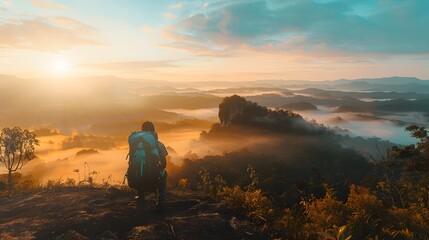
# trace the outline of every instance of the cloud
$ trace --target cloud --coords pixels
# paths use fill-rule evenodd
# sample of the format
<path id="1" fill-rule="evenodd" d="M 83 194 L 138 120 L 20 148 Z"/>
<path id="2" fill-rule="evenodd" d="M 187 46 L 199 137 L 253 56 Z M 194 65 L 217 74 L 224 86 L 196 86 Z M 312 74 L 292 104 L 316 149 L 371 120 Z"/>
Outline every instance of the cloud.
<path id="1" fill-rule="evenodd" d="M 146 69 L 163 68 L 176 67 L 178 66 L 171 63 L 173 61 L 128 61 L 126 62 L 119 62 L 105 63 L 85 64 L 79 65 L 82 67 L 94 68 L 99 69 L 110 69 L 120 70 L 141 69 Z"/>
<path id="2" fill-rule="evenodd" d="M 75 135 L 75 136 L 64 139 L 61 144 L 62 149 L 81 148 L 92 148 L 106 150 L 114 148 L 117 144 L 116 140 L 113 138 L 109 137 L 105 137 L 90 135 Z"/>
<path id="3" fill-rule="evenodd" d="M 168 6 L 173 9 L 179 9 L 183 8 L 183 4 L 179 3 L 175 4 Z"/>
<path id="4" fill-rule="evenodd" d="M 13 3 L 10 1 L 4 0 L 0 2 L 2 3 L 2 4 L 7 7 L 13 6 Z"/>
<path id="5" fill-rule="evenodd" d="M 0 38 L 0 48 L 6 48 L 29 49 L 45 51 L 56 51 L 69 48 L 74 46 L 92 44 L 98 45 L 102 44 L 100 41 L 96 40 L 97 30 L 74 19 L 62 17 L 46 18 L 38 17 L 34 17 L 29 19 L 23 19 L 15 18 L 15 22 L 0 23 L 0 34 L 3 38 Z"/>
<path id="6" fill-rule="evenodd" d="M 156 29 L 150 26 L 146 25 L 144 25 L 142 29 L 144 32 L 149 33 L 153 33 L 157 30 Z"/>
<path id="7" fill-rule="evenodd" d="M 204 47 L 209 51 L 232 51 L 240 46 L 248 46 L 255 49 L 260 48 L 269 48 L 284 52 L 309 49 L 330 49 L 349 54 L 371 53 L 378 54 L 414 54 L 429 53 L 429 32 L 424 30 L 429 20 L 429 16 L 423 9 L 429 9 L 429 2 L 416 0 L 404 1 L 397 0 L 380 2 L 367 0 L 358 2 L 333 0 L 327 1 L 306 0 L 301 1 L 257 0 L 241 0 L 239 1 L 222 1 L 210 4 L 210 8 L 202 10 L 186 17 L 169 29 L 169 35 L 173 37 L 173 45 L 199 46 Z"/>
<path id="8" fill-rule="evenodd" d="M 207 2 L 203 4 L 203 8 L 208 8 L 209 7 L 209 3 Z"/>
<path id="9" fill-rule="evenodd" d="M 176 19 L 177 17 L 177 16 L 169 12 L 167 12 L 163 14 L 164 17 L 169 20 Z"/>
<path id="10" fill-rule="evenodd" d="M 62 10 L 67 9 L 67 7 L 63 5 L 52 1 L 46 0 L 31 0 L 31 2 L 34 6 L 45 9 L 54 10 Z"/>
<path id="11" fill-rule="evenodd" d="M 200 56 L 217 57 L 229 57 L 233 55 L 230 51 L 226 51 L 222 48 L 203 43 L 199 43 L 195 41 L 176 41 L 166 44 L 162 44 L 158 46 L 162 47 L 172 49 L 185 51 L 192 52 L 192 54 Z M 175 40 L 183 38 L 180 36 L 176 36 L 168 34 L 170 33 L 163 32 L 166 36 L 175 38 Z"/>
<path id="12" fill-rule="evenodd" d="M 77 30 L 83 31 L 88 33 L 93 32 L 97 31 L 96 30 L 95 28 L 85 24 L 75 19 L 70 18 L 66 17 L 51 17 L 49 18 L 48 18 L 51 23 L 65 27 L 70 28 L 79 29 Z"/>

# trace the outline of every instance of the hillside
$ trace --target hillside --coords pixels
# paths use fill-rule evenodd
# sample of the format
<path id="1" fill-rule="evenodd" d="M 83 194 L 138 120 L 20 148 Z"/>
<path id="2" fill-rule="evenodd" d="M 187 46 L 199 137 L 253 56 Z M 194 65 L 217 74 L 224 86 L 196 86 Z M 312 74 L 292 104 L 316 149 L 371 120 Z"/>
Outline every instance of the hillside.
<path id="1" fill-rule="evenodd" d="M 194 193 L 170 193 L 163 212 L 154 211 L 155 200 L 149 196 L 145 206 L 137 206 L 133 199 L 134 193 L 127 189 L 111 188 L 107 189 L 95 188 L 62 187 L 0 197 L 0 239 L 103 239 L 166 239 L 268 239 L 268 237 L 259 233 L 257 227 L 248 221 L 219 209 L 216 205 L 205 202 Z"/>

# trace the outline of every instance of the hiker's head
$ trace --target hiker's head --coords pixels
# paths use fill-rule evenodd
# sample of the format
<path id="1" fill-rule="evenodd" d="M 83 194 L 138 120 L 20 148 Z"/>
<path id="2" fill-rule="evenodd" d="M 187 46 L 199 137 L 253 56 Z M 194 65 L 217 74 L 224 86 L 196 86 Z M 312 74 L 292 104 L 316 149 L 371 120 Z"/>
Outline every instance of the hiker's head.
<path id="1" fill-rule="evenodd" d="M 143 131 L 150 131 L 154 132 L 155 131 L 154 124 L 152 122 L 148 121 L 147 121 L 143 123 L 141 129 Z"/>

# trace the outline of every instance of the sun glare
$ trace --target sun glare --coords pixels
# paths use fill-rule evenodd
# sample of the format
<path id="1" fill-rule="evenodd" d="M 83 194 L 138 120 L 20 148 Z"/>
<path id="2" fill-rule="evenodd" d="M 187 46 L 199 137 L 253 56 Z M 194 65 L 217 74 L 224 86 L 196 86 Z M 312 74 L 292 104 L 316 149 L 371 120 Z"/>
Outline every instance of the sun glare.
<path id="1" fill-rule="evenodd" d="M 71 72 L 72 68 L 72 64 L 68 61 L 64 59 L 59 59 L 52 61 L 51 65 L 52 69 L 52 72 L 56 74 L 62 74 L 60 75 L 66 74 Z"/>

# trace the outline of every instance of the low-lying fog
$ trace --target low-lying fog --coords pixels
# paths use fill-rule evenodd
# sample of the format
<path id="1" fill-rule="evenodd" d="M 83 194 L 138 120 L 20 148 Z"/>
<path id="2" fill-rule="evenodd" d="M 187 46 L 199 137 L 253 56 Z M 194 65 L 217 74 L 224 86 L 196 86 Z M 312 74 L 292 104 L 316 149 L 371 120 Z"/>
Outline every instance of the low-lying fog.
<path id="1" fill-rule="evenodd" d="M 390 120 L 398 120 L 406 122 L 414 122 L 418 119 L 423 119 L 422 114 L 414 113 L 415 118 L 413 118 L 408 115 L 390 115 L 383 119 L 379 119 L 371 115 L 366 114 L 344 113 L 336 113 L 334 108 L 330 108 L 321 106 L 317 106 L 319 110 L 303 111 L 294 111 L 310 121 L 314 120 L 332 128 L 336 126 L 349 131 L 353 136 L 372 137 L 376 137 L 393 142 L 394 143 L 404 145 L 414 143 L 415 139 L 410 136 L 409 132 L 404 131 L 405 126 L 393 122 Z"/>
<path id="2" fill-rule="evenodd" d="M 39 136 L 40 144 L 37 148 L 36 153 L 38 157 L 25 166 L 21 172 L 32 176 L 42 182 L 61 179 L 64 181 L 68 178 L 79 179 L 84 180 L 84 172 L 89 173 L 88 166 L 91 171 L 97 171 L 96 178 L 98 184 L 110 178 L 111 183 L 120 184 L 123 180 L 127 165 L 128 146 L 126 141 L 128 136 L 123 135 L 123 139 L 111 139 L 111 145 L 107 144 L 106 139 L 100 140 L 104 137 L 94 137 L 94 140 L 73 142 L 74 146 L 70 146 L 71 141 L 69 141 L 72 136 L 67 135 Z M 170 161 L 179 165 L 184 157 L 189 157 L 192 153 L 191 142 L 199 137 L 200 130 L 186 129 L 180 129 L 177 131 L 159 132 L 159 140 L 165 143 L 170 153 Z M 6 168 L 0 168 L 0 173 L 6 173 Z M 75 169 L 79 169 L 79 173 L 75 173 Z M 137 131 L 139 126 L 135 126 Z"/>
<path id="3" fill-rule="evenodd" d="M 36 148 L 38 157 L 22 169 L 22 173 L 31 175 L 40 181 L 45 182 L 49 179 L 84 179 L 84 172 L 97 171 L 96 180 L 100 183 L 110 177 L 112 183 L 122 182 L 127 166 L 126 156 L 128 152 L 127 139 L 131 131 L 138 131 L 143 121 L 148 120 L 154 121 L 161 141 L 167 146 L 173 163 L 180 164 L 184 157 L 192 159 L 211 154 L 220 154 L 227 149 L 221 141 L 215 150 L 196 144 L 201 132 L 209 129 L 212 124 L 218 122 L 218 104 L 222 101 L 222 97 L 235 94 L 252 97 L 250 100 L 274 109 L 294 100 L 296 96 L 310 99 L 316 96 L 323 96 L 323 101 L 330 101 L 341 95 L 341 92 L 307 93 L 305 88 L 295 87 L 295 89 L 269 85 L 265 87 L 239 88 L 235 85 L 229 89 L 220 89 L 218 85 L 211 87 L 195 84 L 165 84 L 159 87 L 156 82 L 142 83 L 134 82 L 137 90 L 129 86 L 124 88 L 123 79 L 113 78 L 106 82 L 97 79 L 81 94 L 70 94 L 65 96 L 50 93 L 48 88 L 37 88 L 34 82 L 14 83 L 21 81 L 14 79 L 9 84 L 20 90 L 19 84 L 32 84 L 31 97 L 22 92 L 15 102 L 5 89 L 0 90 L 1 113 L 0 118 L 0 128 L 18 126 L 36 131 L 45 128 L 40 135 L 41 145 Z M 410 123 L 419 123 L 426 126 L 428 115 L 421 112 L 392 111 L 381 115 L 370 112 L 364 113 L 349 113 L 336 111 L 336 106 L 315 104 L 318 110 L 293 110 L 308 120 L 314 120 L 332 128 L 339 127 L 354 136 L 377 137 L 399 144 L 409 144 L 415 142 L 404 129 Z M 359 99 L 370 102 L 377 100 L 388 102 L 393 93 L 381 93 L 377 96 L 367 96 L 362 93 L 350 91 Z M 405 99 L 422 99 L 421 95 L 406 94 Z M 244 143 L 256 140 L 252 138 L 243 142 L 242 148 L 246 147 Z M 1 165 L 0 173 L 6 173 L 5 168 Z M 81 81 L 78 88 L 83 88 L 85 82 Z M 264 85 L 259 80 L 256 85 Z"/>
<path id="4" fill-rule="evenodd" d="M 217 121 L 218 117 L 218 108 L 209 108 L 205 109 L 163 109 L 163 110 L 183 115 L 189 118 L 204 119 L 208 120 Z"/>

